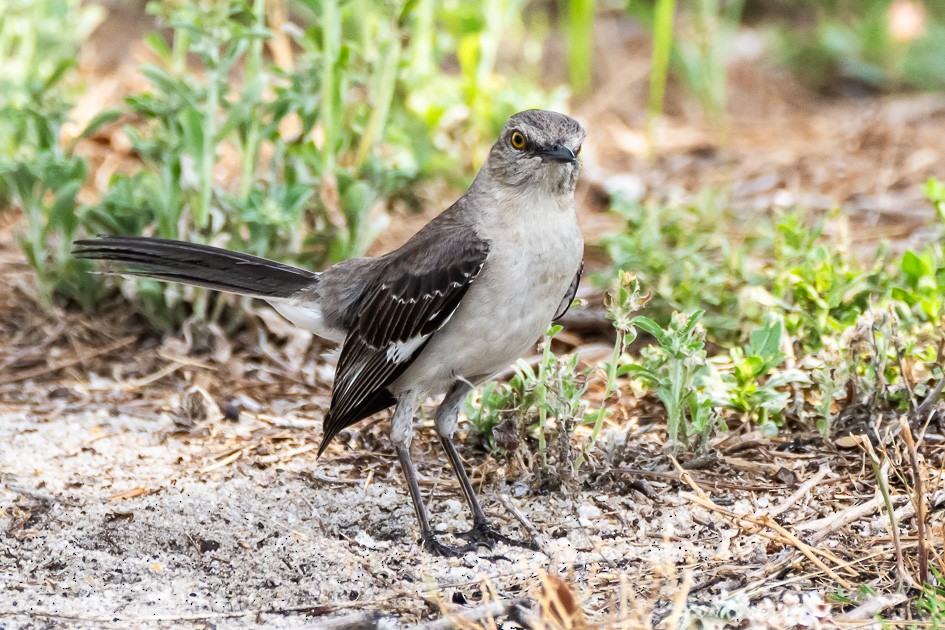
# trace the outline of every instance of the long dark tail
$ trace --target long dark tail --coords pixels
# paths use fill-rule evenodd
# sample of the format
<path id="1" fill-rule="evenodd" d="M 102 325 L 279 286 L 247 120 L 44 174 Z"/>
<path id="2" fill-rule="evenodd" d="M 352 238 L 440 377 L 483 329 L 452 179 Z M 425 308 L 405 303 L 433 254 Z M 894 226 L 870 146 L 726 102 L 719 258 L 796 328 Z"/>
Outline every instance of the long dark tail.
<path id="1" fill-rule="evenodd" d="M 93 239 L 76 241 L 73 253 L 77 258 L 111 261 L 124 267 L 120 273 L 199 286 L 221 291 L 261 297 L 288 297 L 316 283 L 319 275 L 309 271 L 262 258 L 211 246 L 158 238 L 110 236 Z"/>

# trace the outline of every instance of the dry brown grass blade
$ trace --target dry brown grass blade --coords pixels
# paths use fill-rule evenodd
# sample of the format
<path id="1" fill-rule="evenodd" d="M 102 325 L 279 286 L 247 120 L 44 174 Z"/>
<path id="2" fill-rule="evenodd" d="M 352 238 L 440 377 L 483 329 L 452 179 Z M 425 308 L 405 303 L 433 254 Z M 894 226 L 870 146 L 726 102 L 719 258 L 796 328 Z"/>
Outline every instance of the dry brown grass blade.
<path id="1" fill-rule="evenodd" d="M 926 530 L 927 500 L 920 456 L 917 451 L 917 445 L 913 437 L 909 423 L 904 416 L 900 421 L 900 433 L 906 445 L 912 472 L 915 499 L 916 525 L 918 544 L 919 580 L 920 584 L 927 584 L 929 579 L 928 561 L 929 557 L 929 549 Z"/>
<path id="2" fill-rule="evenodd" d="M 680 496 L 688 499 L 700 506 L 724 516 L 737 524 L 748 523 L 761 528 L 768 528 L 776 532 L 777 536 L 766 535 L 770 538 L 794 547 L 804 555 L 834 581 L 846 588 L 852 588 L 853 584 L 836 573 L 820 559 L 817 554 L 828 555 L 822 550 L 816 550 L 799 539 L 792 533 L 778 524 L 765 514 L 760 517 L 744 516 L 736 514 L 719 506 L 710 500 L 688 492 L 680 492 Z M 753 530 L 752 533 L 766 534 L 767 533 Z"/>
<path id="3" fill-rule="evenodd" d="M 16 383 L 42 376 L 66 368 L 83 364 L 91 359 L 111 352 L 124 347 L 132 343 L 139 337 L 135 334 L 123 337 L 116 341 L 103 347 L 65 359 L 40 366 L 36 368 L 8 376 L 0 380 L 0 386 Z"/>
<path id="4" fill-rule="evenodd" d="M 541 585 L 537 597 L 540 607 L 542 621 L 554 628 L 560 628 L 564 630 L 579 630 L 587 627 L 585 615 L 571 586 L 560 577 L 554 574 L 544 574 L 541 579 Z"/>

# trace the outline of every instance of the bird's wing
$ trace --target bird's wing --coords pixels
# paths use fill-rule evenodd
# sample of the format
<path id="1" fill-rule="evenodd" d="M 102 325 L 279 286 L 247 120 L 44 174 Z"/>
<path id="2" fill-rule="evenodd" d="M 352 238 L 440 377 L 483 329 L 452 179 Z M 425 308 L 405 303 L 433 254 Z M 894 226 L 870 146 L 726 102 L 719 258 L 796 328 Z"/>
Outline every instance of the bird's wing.
<path id="1" fill-rule="evenodd" d="M 571 305 L 576 295 L 579 284 L 582 277 L 584 263 L 582 259 L 581 264 L 567 292 L 559 306 L 552 320 L 553 321 L 557 320 L 564 316 L 570 308 Z"/>
<path id="2" fill-rule="evenodd" d="M 481 272 L 489 251 L 489 242 L 476 238 L 467 238 L 462 243 L 442 241 L 415 248 L 391 262 L 390 267 L 379 274 L 360 305 L 358 315 L 344 342 L 337 367 L 330 409 L 324 420 L 321 453 L 333 437 L 344 428 L 396 402 L 386 388 L 406 370 L 436 331 L 449 320 L 470 286 Z"/>

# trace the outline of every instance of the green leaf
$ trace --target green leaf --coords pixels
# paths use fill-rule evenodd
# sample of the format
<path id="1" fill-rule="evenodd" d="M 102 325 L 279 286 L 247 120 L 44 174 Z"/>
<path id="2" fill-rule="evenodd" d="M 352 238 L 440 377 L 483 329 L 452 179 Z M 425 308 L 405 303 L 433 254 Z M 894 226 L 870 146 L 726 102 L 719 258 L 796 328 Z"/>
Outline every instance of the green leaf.
<path id="1" fill-rule="evenodd" d="M 934 275 L 932 270 L 924 259 L 908 249 L 903 255 L 901 263 L 901 267 L 904 273 L 909 277 L 910 281 L 914 284 L 925 275 Z"/>
<path id="2" fill-rule="evenodd" d="M 117 109 L 109 109 L 101 112 L 94 117 L 86 126 L 79 135 L 80 138 L 88 138 L 104 125 L 111 123 L 117 120 L 121 117 L 122 112 Z"/>
<path id="3" fill-rule="evenodd" d="M 788 369 L 774 375 L 765 383 L 765 387 L 776 388 L 795 383 L 800 384 L 812 384 L 809 374 L 799 369 Z"/>
<path id="4" fill-rule="evenodd" d="M 653 320 L 645 316 L 636 316 L 631 321 L 632 325 L 655 337 L 662 345 L 666 339 L 666 335 L 663 329 Z"/>
<path id="5" fill-rule="evenodd" d="M 784 328 L 782 320 L 776 316 L 769 315 L 766 324 L 761 328 L 754 330 L 750 335 L 750 341 L 746 349 L 746 355 L 755 356 L 767 361 L 779 355 Z"/>
<path id="6" fill-rule="evenodd" d="M 163 37 L 156 33 L 151 33 L 144 38 L 147 45 L 160 57 L 165 60 L 169 60 L 172 56 L 171 51 Z"/>

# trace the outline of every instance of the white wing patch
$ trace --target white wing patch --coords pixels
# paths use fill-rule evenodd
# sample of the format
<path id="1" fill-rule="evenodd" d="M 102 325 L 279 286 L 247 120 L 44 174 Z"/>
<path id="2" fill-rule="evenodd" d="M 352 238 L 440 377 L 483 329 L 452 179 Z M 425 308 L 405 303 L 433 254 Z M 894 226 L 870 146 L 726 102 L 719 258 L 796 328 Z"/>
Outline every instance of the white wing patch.
<path id="1" fill-rule="evenodd" d="M 386 354 L 387 360 L 393 363 L 400 363 L 410 358 L 423 344 L 428 339 L 430 335 L 420 335 L 404 341 L 396 342 L 388 346 Z"/>

